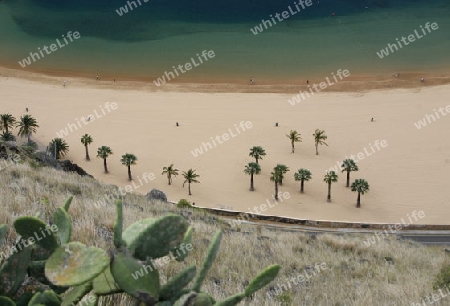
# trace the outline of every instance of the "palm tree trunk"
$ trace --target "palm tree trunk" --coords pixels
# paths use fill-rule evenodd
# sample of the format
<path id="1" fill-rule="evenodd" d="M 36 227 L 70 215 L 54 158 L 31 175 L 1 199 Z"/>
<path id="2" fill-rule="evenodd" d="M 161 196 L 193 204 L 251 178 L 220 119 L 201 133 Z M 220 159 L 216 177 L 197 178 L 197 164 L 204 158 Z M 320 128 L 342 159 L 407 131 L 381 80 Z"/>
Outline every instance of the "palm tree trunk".
<path id="1" fill-rule="evenodd" d="M 30 139 L 31 133 L 28 133 L 27 137 L 28 139 L 28 143 L 30 143 Z"/>
<path id="2" fill-rule="evenodd" d="M 253 172 L 251 175 L 250 187 L 250 191 L 254 191 L 254 181 Z"/>
<path id="3" fill-rule="evenodd" d="M 359 208 L 360 208 L 360 192 L 358 192 L 357 202 L 356 207 Z"/>
<path id="4" fill-rule="evenodd" d="M 328 185 L 328 191 L 327 202 L 331 202 L 331 182 L 329 182 Z"/>
<path id="5" fill-rule="evenodd" d="M 301 187 L 300 192 L 303 193 L 304 191 L 304 180 L 301 180 Z"/>
<path id="6" fill-rule="evenodd" d="M 88 149 L 88 147 L 89 146 L 85 145 L 86 156 L 86 160 L 90 160 Z"/>
<path id="7" fill-rule="evenodd" d="M 258 165 L 258 159 L 259 158 L 255 157 L 256 162 Z"/>
<path id="8" fill-rule="evenodd" d="M 188 189 L 189 195 L 193 195 L 191 193 L 190 182 L 188 182 Z"/>
<path id="9" fill-rule="evenodd" d="M 319 155 L 318 150 L 318 143 L 316 143 L 315 147 L 316 145 L 316 155 Z"/>
<path id="10" fill-rule="evenodd" d="M 350 179 L 350 171 L 347 171 L 347 178 L 346 187 L 349 187 Z"/>
<path id="11" fill-rule="evenodd" d="M 104 167 L 105 173 L 108 173 L 107 162 L 106 163 L 106 158 L 104 158 Z"/>
<path id="12" fill-rule="evenodd" d="M 171 176 L 172 175 L 168 174 L 168 185 L 171 185 Z"/>
<path id="13" fill-rule="evenodd" d="M 294 146 L 294 142 L 292 142 L 292 153 L 294 153 L 295 147 Z"/>
<path id="14" fill-rule="evenodd" d="M 278 200 L 278 183 L 279 182 L 275 181 L 275 194 L 274 199 L 277 200 Z"/>
<path id="15" fill-rule="evenodd" d="M 131 171 L 131 167 L 132 166 L 128 165 L 128 177 L 131 182 L 132 180 Z"/>

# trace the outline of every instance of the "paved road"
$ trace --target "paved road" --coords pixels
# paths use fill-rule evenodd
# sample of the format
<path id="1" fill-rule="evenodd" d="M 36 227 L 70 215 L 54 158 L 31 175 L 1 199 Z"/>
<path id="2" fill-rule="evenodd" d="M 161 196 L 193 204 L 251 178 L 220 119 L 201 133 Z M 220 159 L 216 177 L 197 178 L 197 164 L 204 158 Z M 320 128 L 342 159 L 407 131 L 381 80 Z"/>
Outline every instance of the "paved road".
<path id="1" fill-rule="evenodd" d="M 330 229 L 309 227 L 292 225 L 279 225 L 265 223 L 264 225 L 267 229 L 272 228 L 277 231 L 296 232 L 301 232 L 312 235 L 318 235 L 324 233 L 333 234 L 341 236 L 348 234 L 362 234 L 369 235 L 377 232 L 377 230 L 355 229 L 342 228 Z M 433 245 L 450 246 L 450 231 L 437 231 L 415 230 L 399 232 L 396 234 L 401 238 L 418 242 L 425 245 Z M 264 222 L 250 222 L 246 221 L 245 223 L 255 225 L 260 225 Z"/>
<path id="2" fill-rule="evenodd" d="M 408 239 L 416 241 L 423 244 L 430 245 L 441 245 L 450 246 L 450 235 L 446 234 L 438 235 L 440 234 L 436 234 L 432 233 L 434 234 L 400 234 L 399 236 L 405 239 Z"/>

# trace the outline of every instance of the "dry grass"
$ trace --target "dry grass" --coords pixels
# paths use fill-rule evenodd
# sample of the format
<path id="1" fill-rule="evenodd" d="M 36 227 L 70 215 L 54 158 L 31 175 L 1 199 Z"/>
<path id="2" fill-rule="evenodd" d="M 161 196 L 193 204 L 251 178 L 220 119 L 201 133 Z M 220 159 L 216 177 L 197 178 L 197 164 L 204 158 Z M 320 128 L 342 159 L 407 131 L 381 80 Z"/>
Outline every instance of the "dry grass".
<path id="1" fill-rule="evenodd" d="M 257 293 L 252 300 L 245 300 L 246 305 L 327 305 L 333 306 L 354 305 L 411 305 L 413 301 L 419 304 L 421 297 L 433 293 L 432 284 L 441 267 L 450 263 L 442 247 L 427 247 L 411 242 L 406 242 L 390 237 L 368 247 L 362 241 L 368 237 L 357 235 L 336 236 L 332 235 L 309 236 L 301 233 L 287 232 L 261 227 L 258 231 L 256 226 L 242 226 L 239 231 L 231 229 L 216 217 L 197 210 L 180 210 L 170 204 L 149 202 L 146 198 L 139 195 L 129 194 L 124 197 L 124 219 L 125 227 L 144 217 L 156 217 L 171 212 L 183 214 L 194 227 L 194 248 L 185 263 L 171 262 L 159 269 L 163 283 L 188 264 L 195 263 L 199 265 L 203 259 L 213 233 L 220 228 L 225 230 L 219 255 L 202 288 L 219 300 L 244 289 L 245 283 L 249 281 L 268 265 L 278 263 L 282 268 L 276 281 Z M 69 195 L 75 195 L 70 211 L 74 225 L 73 240 L 107 249 L 112 247 L 112 228 L 115 216 L 114 205 L 98 208 L 93 203 L 114 191 L 115 187 L 102 185 L 94 180 L 45 168 L 34 169 L 26 165 L 14 165 L 0 172 L 0 189 L 2 209 L 0 213 L 0 223 L 11 225 L 18 216 L 41 214 L 41 218 L 48 221 L 56 207 L 60 206 Z M 317 263 L 325 262 L 328 268 L 309 279 L 307 283 L 290 288 L 271 300 L 266 294 L 270 287 L 288 283 L 288 278 L 304 273 L 304 269 Z M 103 299 L 102 305 L 135 305 L 122 295 Z M 12 229 L 0 251 L 13 244 L 16 235 Z M 436 303 L 433 305 L 450 305 L 450 297 L 443 298 L 443 304 Z M 384 257 L 392 257 L 394 264 L 387 263 Z"/>

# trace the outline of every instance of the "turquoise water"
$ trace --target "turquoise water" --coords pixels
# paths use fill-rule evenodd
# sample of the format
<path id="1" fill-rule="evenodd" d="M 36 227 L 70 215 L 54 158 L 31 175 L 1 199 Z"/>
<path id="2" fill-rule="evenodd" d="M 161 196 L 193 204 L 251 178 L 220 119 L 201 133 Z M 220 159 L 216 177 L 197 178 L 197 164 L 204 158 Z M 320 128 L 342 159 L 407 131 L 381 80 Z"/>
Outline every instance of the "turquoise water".
<path id="1" fill-rule="evenodd" d="M 177 77 L 177 81 L 231 81 L 252 76 L 262 82 L 301 80 L 315 76 L 328 76 L 339 69 L 348 69 L 353 75 L 362 74 L 380 75 L 397 71 L 419 71 L 428 72 L 447 71 L 450 66 L 450 0 L 423 1 L 389 0 L 326 0 L 314 1 L 299 12 L 256 35 L 249 30 L 260 24 L 262 19 L 269 20 L 271 14 L 286 12 L 289 6 L 295 10 L 293 1 L 280 0 L 248 1 L 231 0 L 215 1 L 156 0 L 140 1 L 141 5 L 120 16 L 115 10 L 127 5 L 127 1 L 107 0 L 5 0 L 0 2 L 0 62 L 22 70 L 43 70 L 59 73 L 63 72 L 95 74 L 101 69 L 103 76 L 122 78 L 144 78 L 150 81 L 179 65 L 184 64 L 202 50 L 213 50 L 217 56 L 205 63 Z M 49 46 L 69 31 L 78 31 L 82 37 L 24 68 L 17 63 L 45 45 Z M 427 22 L 437 22 L 438 29 L 381 59 L 376 54 L 389 43 L 394 44 L 396 38 L 411 35 Z"/>

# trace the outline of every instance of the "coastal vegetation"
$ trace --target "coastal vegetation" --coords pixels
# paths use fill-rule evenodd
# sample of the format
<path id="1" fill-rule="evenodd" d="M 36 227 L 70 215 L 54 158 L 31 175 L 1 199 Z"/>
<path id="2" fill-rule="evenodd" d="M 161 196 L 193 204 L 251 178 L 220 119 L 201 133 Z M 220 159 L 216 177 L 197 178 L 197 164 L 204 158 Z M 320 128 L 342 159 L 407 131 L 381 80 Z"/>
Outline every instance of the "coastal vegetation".
<path id="1" fill-rule="evenodd" d="M 420 301 L 448 283 L 448 256 L 443 247 L 422 245 L 415 242 L 398 239 L 392 235 L 369 247 L 364 244 L 365 235 L 348 233 L 341 237 L 329 234 L 311 235 L 290 229 L 278 228 L 265 225 L 242 224 L 236 228 L 231 228 L 225 220 L 189 205 L 179 209 L 174 205 L 157 201 L 150 201 L 144 196 L 129 192 L 124 196 L 123 215 L 123 229 L 148 217 L 157 219 L 173 213 L 188 217 L 190 226 L 194 228 L 192 248 L 184 262 L 172 260 L 158 268 L 162 287 L 185 268 L 204 261 L 213 233 L 221 229 L 223 233 L 216 262 L 204 279 L 202 291 L 210 293 L 215 300 L 219 301 L 239 291 L 244 291 L 255 275 L 275 262 L 281 266 L 277 278 L 252 296 L 245 299 L 245 304 L 250 306 L 263 305 L 321 305 L 325 301 L 332 305 L 392 305 L 407 306 Z M 114 232 L 117 216 L 116 208 L 112 203 L 98 208 L 92 204 L 105 194 L 115 193 L 117 187 L 100 183 L 90 178 L 45 167 L 31 167 L 32 161 L 23 156 L 24 163 L 17 163 L 3 170 L 0 179 L 0 191 L 3 203 L 8 203 L 0 215 L 0 223 L 8 226 L 0 251 L 7 255 L 18 238 L 18 234 L 13 228 L 13 222 L 21 215 L 38 216 L 43 220 L 51 220 L 59 207 L 70 195 L 74 196 L 68 213 L 73 221 L 71 239 L 83 244 L 88 248 L 114 249 Z M 290 278 L 310 273 L 316 263 L 326 263 L 328 269 L 308 279 L 307 286 L 293 286 L 279 294 L 278 285 L 286 284 Z M 98 305 L 133 306 L 135 302 L 129 294 L 117 292 L 111 295 L 98 296 Z M 25 282 L 23 288 L 32 291 L 32 283 Z M 88 293 L 80 305 L 87 305 Z M 4 263 L 7 257 L 0 258 L 0 264 Z M 242 258 L 247 259 L 243 265 Z"/>

